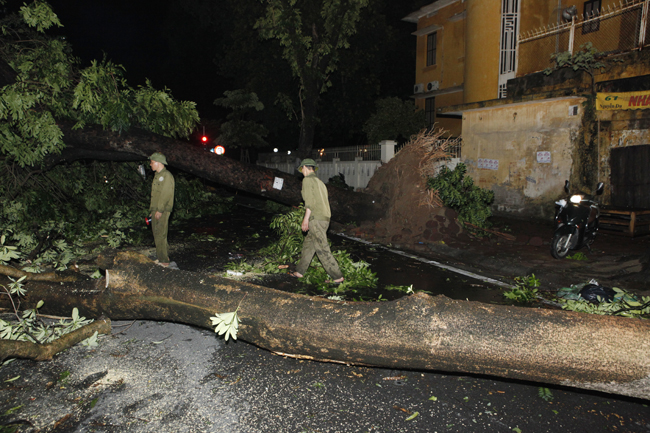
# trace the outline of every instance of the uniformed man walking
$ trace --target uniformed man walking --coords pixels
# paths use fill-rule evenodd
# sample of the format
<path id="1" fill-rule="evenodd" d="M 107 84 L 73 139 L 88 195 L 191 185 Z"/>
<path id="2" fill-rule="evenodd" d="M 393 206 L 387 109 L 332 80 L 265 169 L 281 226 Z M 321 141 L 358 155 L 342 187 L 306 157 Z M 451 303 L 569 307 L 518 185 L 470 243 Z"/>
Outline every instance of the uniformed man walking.
<path id="1" fill-rule="evenodd" d="M 150 216 L 152 219 L 152 228 L 156 248 L 157 260 L 155 262 L 165 267 L 169 266 L 168 245 L 167 240 L 169 216 L 173 208 L 175 183 L 173 175 L 164 167 L 167 165 L 166 157 L 160 152 L 155 152 L 150 157 L 150 167 L 155 172 L 152 185 L 150 209 Z"/>
<path id="2" fill-rule="evenodd" d="M 328 274 L 332 278 L 330 282 L 338 284 L 345 280 L 337 263 L 330 250 L 326 235 L 331 215 L 327 189 L 324 184 L 316 175 L 317 165 L 313 159 L 303 159 L 298 169 L 304 176 L 302 184 L 302 197 L 305 203 L 306 212 L 301 227 L 304 232 L 308 232 L 304 240 L 301 258 L 296 268 L 296 272 L 290 274 L 301 279 L 306 272 L 315 253 Z"/>

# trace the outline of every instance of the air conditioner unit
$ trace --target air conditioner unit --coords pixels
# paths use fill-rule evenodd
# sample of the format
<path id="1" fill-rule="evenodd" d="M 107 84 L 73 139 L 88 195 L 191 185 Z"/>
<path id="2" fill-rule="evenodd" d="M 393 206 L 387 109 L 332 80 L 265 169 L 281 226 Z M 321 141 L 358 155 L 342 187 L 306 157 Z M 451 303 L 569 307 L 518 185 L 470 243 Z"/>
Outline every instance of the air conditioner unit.
<path id="1" fill-rule="evenodd" d="M 422 83 L 417 83 L 419 84 L 414 85 L 414 94 L 423 93 L 424 91 L 424 84 Z"/>
<path id="2" fill-rule="evenodd" d="M 434 91 L 439 89 L 439 81 L 434 81 L 427 83 L 427 91 Z"/>

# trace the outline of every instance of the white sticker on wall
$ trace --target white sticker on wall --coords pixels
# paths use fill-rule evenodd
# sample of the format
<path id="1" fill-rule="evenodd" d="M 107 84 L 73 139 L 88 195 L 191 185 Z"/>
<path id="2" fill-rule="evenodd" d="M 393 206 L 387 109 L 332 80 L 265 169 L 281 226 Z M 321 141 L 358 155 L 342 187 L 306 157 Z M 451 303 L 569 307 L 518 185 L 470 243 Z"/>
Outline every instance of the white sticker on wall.
<path id="1" fill-rule="evenodd" d="M 539 151 L 541 152 L 537 152 L 537 162 L 540 163 L 551 163 L 551 152 L 549 151 Z"/>
<path id="2" fill-rule="evenodd" d="M 284 180 L 281 178 L 275 177 L 274 181 L 273 186 L 274 189 L 281 190 L 283 185 Z"/>
<path id="3" fill-rule="evenodd" d="M 479 169 L 483 169 L 498 170 L 499 164 L 499 160 L 491 159 L 479 158 L 478 161 L 478 167 Z"/>

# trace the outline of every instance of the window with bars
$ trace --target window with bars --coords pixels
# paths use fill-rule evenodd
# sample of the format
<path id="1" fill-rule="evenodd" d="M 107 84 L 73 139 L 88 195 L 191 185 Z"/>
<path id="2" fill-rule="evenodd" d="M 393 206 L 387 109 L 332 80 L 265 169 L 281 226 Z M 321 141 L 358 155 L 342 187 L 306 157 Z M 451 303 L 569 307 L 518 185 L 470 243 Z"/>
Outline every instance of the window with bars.
<path id="1" fill-rule="evenodd" d="M 437 32 L 435 32 L 427 35 L 427 61 L 426 66 L 436 65 L 436 58 L 437 36 Z"/>
<path id="2" fill-rule="evenodd" d="M 434 126 L 435 122 L 435 97 L 425 98 L 425 116 L 428 128 L 430 129 Z"/>
<path id="3" fill-rule="evenodd" d="M 597 18 L 600 14 L 601 4 L 601 0 L 589 0 L 584 3 L 584 17 L 587 22 L 583 24 L 582 29 L 582 33 L 585 34 L 597 31 L 599 30 L 600 20 L 592 18 Z"/>

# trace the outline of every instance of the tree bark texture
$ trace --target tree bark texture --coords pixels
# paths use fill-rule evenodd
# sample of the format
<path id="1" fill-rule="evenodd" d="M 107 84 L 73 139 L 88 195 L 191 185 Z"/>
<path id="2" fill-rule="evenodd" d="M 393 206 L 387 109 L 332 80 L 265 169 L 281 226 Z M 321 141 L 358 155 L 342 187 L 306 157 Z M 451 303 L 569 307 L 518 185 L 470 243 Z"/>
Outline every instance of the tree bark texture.
<path id="1" fill-rule="evenodd" d="M 212 329 L 209 317 L 215 314 L 234 311 L 243 299 L 238 313 L 241 319 L 238 338 L 272 351 L 307 358 L 394 368 L 473 373 L 589 389 L 650 400 L 650 321 L 559 311 L 494 305 L 416 294 L 392 302 L 360 303 L 342 302 L 288 293 L 214 276 L 161 268 L 140 254 L 125 251 L 114 258 L 104 257 L 99 265 L 107 268 L 106 279 L 51 285 L 40 282 L 29 282 L 27 301 L 32 304 L 44 299 L 43 313 L 62 314 L 75 305 L 85 317 L 98 317 L 103 314 L 114 319 L 140 319 L 174 321 Z"/>
<path id="2" fill-rule="evenodd" d="M 267 198 L 289 205 L 298 205 L 301 201 L 301 178 L 293 175 L 255 165 L 245 164 L 227 157 L 217 155 L 187 142 L 165 137 L 135 128 L 121 134 L 95 126 L 87 126 L 81 130 L 72 129 L 72 124 L 60 123 L 59 127 L 63 130 L 66 147 L 61 155 L 49 157 L 48 161 L 49 165 L 65 161 L 69 162 L 80 159 L 90 159 L 128 161 L 144 161 L 154 152 L 159 151 L 166 155 L 169 166 L 213 182 Z M 341 222 L 372 220 L 382 217 L 383 211 L 379 198 L 363 193 L 357 193 L 328 186 L 328 190 L 333 220 Z M 275 177 L 283 179 L 282 189 L 274 189 Z"/>

